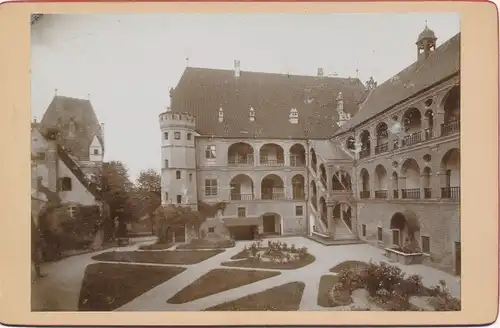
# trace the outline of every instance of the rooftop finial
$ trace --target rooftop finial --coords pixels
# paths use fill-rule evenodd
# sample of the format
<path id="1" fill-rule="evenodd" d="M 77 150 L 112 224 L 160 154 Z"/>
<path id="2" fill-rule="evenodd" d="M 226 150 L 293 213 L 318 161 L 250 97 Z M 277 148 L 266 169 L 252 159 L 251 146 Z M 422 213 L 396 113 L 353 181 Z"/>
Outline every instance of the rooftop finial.
<path id="1" fill-rule="evenodd" d="M 88 93 L 88 100 L 90 100 L 90 93 Z"/>
<path id="2" fill-rule="evenodd" d="M 55 95 L 57 96 L 58 89 L 56 87 L 55 90 Z"/>
<path id="3" fill-rule="evenodd" d="M 428 26 L 428 22 L 429 21 L 425 20 L 425 25 L 426 29 Z"/>
<path id="4" fill-rule="evenodd" d="M 189 57 L 186 57 L 186 67 L 189 67 Z"/>

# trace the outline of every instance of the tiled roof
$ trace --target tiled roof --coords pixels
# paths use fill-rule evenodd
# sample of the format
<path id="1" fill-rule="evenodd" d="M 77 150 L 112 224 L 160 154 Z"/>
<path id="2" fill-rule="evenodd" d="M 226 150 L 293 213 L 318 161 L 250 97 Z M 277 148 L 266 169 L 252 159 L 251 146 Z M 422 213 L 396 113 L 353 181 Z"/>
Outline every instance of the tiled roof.
<path id="1" fill-rule="evenodd" d="M 311 148 L 314 148 L 316 154 L 320 159 L 321 161 L 338 160 L 352 160 L 354 156 L 353 155 L 349 156 L 347 152 L 341 149 L 337 146 L 332 147 L 332 145 L 328 139 L 322 140 L 315 140 L 311 144 Z"/>
<path id="2" fill-rule="evenodd" d="M 318 77 L 241 71 L 239 77 L 235 77 L 233 70 L 225 70 L 187 67 L 184 72 L 176 88 L 172 93 L 172 110 L 176 112 L 186 112 L 196 116 L 196 130 L 201 135 L 207 136 L 235 138 L 304 138 L 307 134 L 308 138 L 324 138 L 330 136 L 337 128 L 338 117 L 335 99 L 341 91 L 344 99 L 344 111 L 353 115 L 366 95 L 365 87 L 357 78 Z M 297 108 L 300 123 L 294 124 L 289 122 L 289 115 L 292 108 Z M 223 122 L 218 121 L 218 109 L 223 108 L 224 118 Z M 251 122 L 249 118 L 250 107 L 255 110 L 255 121 Z"/>
<path id="3" fill-rule="evenodd" d="M 434 50 L 427 59 L 423 59 L 418 60 L 385 82 L 374 89 L 369 95 L 357 114 L 350 120 L 343 125 L 334 135 L 338 135 L 351 129 L 373 117 L 391 108 L 401 102 L 423 90 L 459 72 L 460 68 L 460 32 Z"/>
<path id="4" fill-rule="evenodd" d="M 101 127 L 93 108 L 89 100 L 73 98 L 61 96 L 55 96 L 46 111 L 40 123 L 41 130 L 44 134 L 49 129 L 55 128 L 60 131 L 62 139 L 62 144 L 68 152 L 79 160 L 89 160 L 89 147 L 95 135 L 105 148 L 101 135 Z M 69 136 L 69 125 L 71 120 L 75 123 L 76 129 L 74 138 Z"/>

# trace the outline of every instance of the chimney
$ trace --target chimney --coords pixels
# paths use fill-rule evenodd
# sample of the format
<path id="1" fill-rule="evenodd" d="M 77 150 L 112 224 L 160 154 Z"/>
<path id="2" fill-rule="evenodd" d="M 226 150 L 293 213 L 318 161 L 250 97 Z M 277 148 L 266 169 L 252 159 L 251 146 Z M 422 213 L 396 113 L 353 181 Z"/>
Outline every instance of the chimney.
<path id="1" fill-rule="evenodd" d="M 235 60 L 234 63 L 234 74 L 236 78 L 239 78 L 240 76 L 240 62 L 239 60 Z"/>
<path id="2" fill-rule="evenodd" d="M 104 149 L 105 130 L 105 124 L 103 123 L 101 123 L 101 137 L 103 145 L 102 145 Z"/>
<path id="3" fill-rule="evenodd" d="M 323 68 L 318 68 L 317 72 L 317 76 L 319 77 L 323 77 L 324 73 Z"/>

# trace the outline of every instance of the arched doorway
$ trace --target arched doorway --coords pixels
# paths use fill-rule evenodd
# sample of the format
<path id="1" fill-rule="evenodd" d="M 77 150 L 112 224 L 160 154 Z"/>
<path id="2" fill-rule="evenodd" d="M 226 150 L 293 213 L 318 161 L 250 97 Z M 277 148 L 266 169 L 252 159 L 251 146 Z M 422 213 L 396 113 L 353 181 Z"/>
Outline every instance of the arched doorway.
<path id="1" fill-rule="evenodd" d="M 296 144 L 291 147 L 289 152 L 290 154 L 290 165 L 296 167 L 303 166 L 306 164 L 306 160 L 305 156 L 306 152 L 304 146 L 300 144 Z"/>
<path id="2" fill-rule="evenodd" d="M 416 160 L 408 157 L 402 165 L 401 169 L 401 173 L 404 177 L 404 181 L 405 185 L 402 189 L 402 193 L 401 197 L 404 199 L 420 199 L 421 195 L 420 194 L 421 181 L 420 178 L 420 169 L 418 164 Z"/>
<path id="3" fill-rule="evenodd" d="M 282 178 L 275 174 L 269 174 L 262 179 L 261 186 L 261 198 L 264 200 L 278 200 L 284 198 L 284 184 Z"/>
<path id="4" fill-rule="evenodd" d="M 418 220 L 416 216 L 413 212 L 407 211 L 402 212 L 396 212 L 392 217 L 390 223 L 390 228 L 392 232 L 392 245 L 402 247 L 408 242 L 414 240 L 419 245 L 420 233 L 420 225 Z"/>
<path id="5" fill-rule="evenodd" d="M 457 148 L 452 148 L 446 152 L 441 161 L 441 197 L 444 198 L 459 200 L 460 198 L 460 150 Z"/>
<path id="6" fill-rule="evenodd" d="M 377 144 L 375 148 L 375 154 L 378 154 L 383 153 L 388 151 L 388 127 L 386 123 L 382 122 L 377 125 L 375 132 L 376 130 L 376 138 Z"/>
<path id="7" fill-rule="evenodd" d="M 266 213 L 261 216 L 263 225 L 263 233 L 266 234 L 281 234 L 282 232 L 282 227 L 281 216 L 277 213 Z"/>
<path id="8" fill-rule="evenodd" d="M 254 185 L 252 179 L 248 175 L 244 174 L 239 174 L 232 178 L 230 184 L 231 192 L 230 196 L 232 200 L 243 200 L 248 201 L 253 200 L 254 194 Z"/>
<path id="9" fill-rule="evenodd" d="M 254 165 L 254 149 L 249 143 L 238 142 L 231 145 L 228 149 L 228 165 L 232 166 L 235 165 Z"/>
<path id="10" fill-rule="evenodd" d="M 363 130 L 360 135 L 361 149 L 359 155 L 360 159 L 368 157 L 371 155 L 371 140 L 370 132 L 366 130 Z"/>
<path id="11" fill-rule="evenodd" d="M 375 198 L 382 199 L 384 199 L 388 197 L 388 177 L 387 172 L 385 168 L 382 164 L 380 164 L 376 166 L 375 171 L 376 180 L 375 193 Z"/>
<path id="12" fill-rule="evenodd" d="M 422 142 L 422 117 L 420 111 L 416 108 L 412 107 L 407 110 L 402 117 L 404 130 L 405 134 L 406 134 L 402 141 L 402 146 L 405 147 L 413 145 Z"/>
<path id="13" fill-rule="evenodd" d="M 364 168 L 360 171 L 361 184 L 360 193 L 360 198 L 370 198 L 370 179 L 368 171 Z"/>
<path id="14" fill-rule="evenodd" d="M 304 189 L 305 185 L 305 181 L 304 177 L 300 174 L 298 174 L 292 177 L 292 195 L 294 200 L 301 200 L 305 199 L 305 191 Z"/>
<path id="15" fill-rule="evenodd" d="M 352 233 L 352 212 L 351 207 L 349 204 L 340 202 L 336 205 L 333 210 L 333 216 L 334 220 L 341 220 L 349 229 Z"/>
<path id="16" fill-rule="evenodd" d="M 284 166 L 284 151 L 282 147 L 276 144 L 272 143 L 268 143 L 263 145 L 259 150 L 260 164 L 267 166 Z"/>
<path id="17" fill-rule="evenodd" d="M 460 86 L 455 86 L 449 91 L 443 100 L 444 121 L 441 127 L 441 132 L 442 136 L 454 134 L 460 131 Z"/>

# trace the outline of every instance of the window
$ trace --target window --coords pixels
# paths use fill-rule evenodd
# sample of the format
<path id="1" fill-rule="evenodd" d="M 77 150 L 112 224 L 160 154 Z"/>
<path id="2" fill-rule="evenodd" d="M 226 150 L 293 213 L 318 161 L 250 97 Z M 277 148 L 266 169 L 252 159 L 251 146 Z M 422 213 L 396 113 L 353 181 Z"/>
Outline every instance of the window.
<path id="1" fill-rule="evenodd" d="M 75 137 L 76 129 L 76 125 L 74 121 L 70 121 L 69 124 L 68 136 L 71 137 Z"/>
<path id="2" fill-rule="evenodd" d="M 246 208 L 244 207 L 238 207 L 237 212 L 238 210 L 238 217 L 246 217 Z"/>
<path id="3" fill-rule="evenodd" d="M 181 179 L 181 171 L 176 171 L 176 179 Z"/>
<path id="4" fill-rule="evenodd" d="M 176 199 L 177 203 L 177 204 L 181 204 L 182 202 L 182 196 L 181 195 L 177 195 Z"/>
<path id="5" fill-rule="evenodd" d="M 193 181 L 192 180 L 192 173 L 189 173 L 189 182 Z"/>
<path id="6" fill-rule="evenodd" d="M 71 191 L 72 189 L 72 182 L 70 177 L 64 177 L 59 179 L 59 190 L 62 191 Z"/>
<path id="7" fill-rule="evenodd" d="M 169 161 L 170 160 L 166 159 L 164 161 L 164 168 L 168 168 L 169 166 Z"/>
<path id="8" fill-rule="evenodd" d="M 168 203 L 169 203 L 169 196 L 168 192 L 165 192 L 165 202 Z"/>
<path id="9" fill-rule="evenodd" d="M 93 151 L 94 155 L 99 155 L 99 150 L 98 149 L 94 149 Z"/>
<path id="10" fill-rule="evenodd" d="M 191 132 L 190 134 L 189 132 L 187 135 L 187 140 L 191 140 L 192 136 Z"/>
<path id="11" fill-rule="evenodd" d="M 362 236 L 365 237 L 366 237 L 366 224 L 362 224 Z"/>
<path id="12" fill-rule="evenodd" d="M 383 240 L 382 227 L 378 227 L 377 230 L 377 239 L 378 241 L 382 241 Z"/>
<path id="13" fill-rule="evenodd" d="M 428 236 L 423 236 L 421 237 L 422 245 L 422 252 L 426 254 L 430 254 L 430 237 Z"/>
<path id="14" fill-rule="evenodd" d="M 209 145 L 207 146 L 206 147 L 205 154 L 205 158 L 208 159 L 215 159 L 216 157 L 216 146 L 214 145 Z"/>
<path id="15" fill-rule="evenodd" d="M 37 186 L 37 190 L 39 190 L 43 187 L 42 186 L 43 177 L 39 176 L 36 178 Z"/>
<path id="16" fill-rule="evenodd" d="M 45 152 L 38 152 L 37 154 L 37 158 L 40 160 L 45 160 Z"/>
<path id="17" fill-rule="evenodd" d="M 393 245 L 401 246 L 400 245 L 400 231 L 398 230 L 392 230 L 392 239 Z"/>
<path id="18" fill-rule="evenodd" d="M 74 206 L 68 206 L 68 212 L 71 218 L 75 218 L 76 216 L 76 207 Z"/>
<path id="19" fill-rule="evenodd" d="M 168 140 L 169 137 L 168 132 L 164 132 L 163 136 L 164 134 L 164 140 Z"/>
<path id="20" fill-rule="evenodd" d="M 180 140 L 181 137 L 181 133 L 179 132 L 174 132 L 174 139 L 179 140 Z"/>
<path id="21" fill-rule="evenodd" d="M 295 215 L 298 216 L 302 216 L 303 214 L 303 206 L 295 206 Z"/>
<path id="22" fill-rule="evenodd" d="M 205 182 L 205 196 L 215 196 L 218 194 L 217 181 L 216 179 L 206 179 Z"/>
<path id="23" fill-rule="evenodd" d="M 209 233 L 214 233 L 215 232 L 215 228 L 213 227 L 209 227 L 208 230 Z"/>

